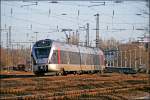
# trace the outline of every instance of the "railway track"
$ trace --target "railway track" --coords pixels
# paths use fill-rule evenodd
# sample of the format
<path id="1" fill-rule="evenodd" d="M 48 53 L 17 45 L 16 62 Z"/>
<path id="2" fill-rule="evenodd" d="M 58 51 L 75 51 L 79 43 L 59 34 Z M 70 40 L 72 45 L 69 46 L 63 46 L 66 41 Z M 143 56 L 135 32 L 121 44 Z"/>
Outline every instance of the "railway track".
<path id="1" fill-rule="evenodd" d="M 117 100 L 119 100 L 128 99 L 124 97 L 117 95 L 118 93 L 141 89 L 148 87 L 149 89 L 148 82 L 148 77 L 144 75 L 145 76 L 139 75 L 140 76 L 125 75 L 113 74 L 111 75 L 102 76 L 100 75 L 71 75 L 63 76 L 43 77 L 13 78 L 7 78 L 1 79 L 0 98 L 0 100 L 18 100 L 23 99 L 21 100 L 46 99 L 59 99 L 68 99 L 72 100 L 73 99 L 100 98 L 109 98 Z"/>
<path id="2" fill-rule="evenodd" d="M 6 97 L 0 98 L 2 100 L 8 100 L 12 99 L 16 100 L 21 99 L 25 100 L 38 99 L 46 99 L 46 98 L 50 100 L 59 99 L 57 100 L 63 99 L 67 98 L 66 97 L 71 99 L 73 98 L 77 98 L 83 95 L 88 95 L 90 97 L 99 96 L 110 95 L 118 93 L 127 91 L 137 89 L 142 89 L 142 88 L 147 86 L 148 88 L 148 85 L 142 84 L 138 85 L 129 85 L 125 87 L 120 86 L 120 87 L 103 88 L 92 89 L 78 90 L 70 91 L 62 92 L 58 92 L 52 93 L 42 94 L 42 93 L 38 95 L 28 95 L 20 96 Z M 111 96 L 112 99 L 119 98 L 119 97 L 113 96 Z M 22 91 L 15 91 L 13 92 L 18 94 L 18 93 Z M 122 100 L 123 98 L 124 97 L 120 97 L 120 98 Z M 126 100 L 128 100 L 128 98 L 124 98 Z"/>

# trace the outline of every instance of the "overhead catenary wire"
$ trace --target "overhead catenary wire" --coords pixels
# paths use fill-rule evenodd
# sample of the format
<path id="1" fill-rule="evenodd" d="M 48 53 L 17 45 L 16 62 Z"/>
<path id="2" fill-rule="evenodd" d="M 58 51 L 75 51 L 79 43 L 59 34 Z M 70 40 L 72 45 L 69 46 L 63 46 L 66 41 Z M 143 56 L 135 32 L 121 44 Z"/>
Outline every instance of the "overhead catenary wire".
<path id="1" fill-rule="evenodd" d="M 37 24 L 41 26 L 46 27 L 51 26 L 48 24 L 39 23 L 39 22 L 27 19 L 20 18 L 12 16 L 7 16 L 2 14 L 2 16 L 8 17 L 11 18 L 18 20 L 20 20 L 26 22 L 31 22 Z"/>
<path id="2" fill-rule="evenodd" d="M 70 23 L 73 23 L 76 22 L 76 20 L 74 21 L 75 18 L 77 17 L 74 18 L 75 17 L 63 16 L 64 18 L 60 18 L 60 17 L 58 17 L 58 14 L 55 14 L 53 13 L 54 15 L 52 16 L 53 19 L 55 17 L 56 19 L 63 20 L 63 21 L 69 21 Z M 43 10 L 42 10 L 41 9 L 39 10 L 39 9 L 34 10 L 31 8 L 32 9 L 31 11 L 35 14 L 36 11 L 36 14 L 39 14 L 39 15 L 46 15 L 47 16 L 48 15 L 48 12 L 45 12 L 43 13 Z M 113 25 L 116 24 L 117 26 L 118 24 L 127 24 L 128 25 L 131 24 L 131 23 L 115 23 L 113 22 Z M 82 21 L 86 22 L 87 20 L 83 20 L 80 18 L 80 24 Z M 106 22 L 101 22 L 101 24 L 106 24 Z M 84 14 L 81 13 L 80 14 L 79 16 L 84 15 Z M 88 19 L 90 22 L 93 22 L 93 20 L 90 20 Z M 118 31 L 122 31 L 123 29 L 121 30 L 121 29 L 118 29 Z M 132 23 L 132 24 L 138 24 L 138 23 Z M 46 25 L 43 25 L 43 27 L 46 27 Z M 28 21 L 32 23 L 34 23 L 34 22 Z M 112 24 L 112 23 L 107 23 L 107 24 Z M 125 29 L 125 30 L 130 30 L 130 29 Z M 112 29 L 108 28 L 109 30 L 108 31 Z M 142 24 L 145 24 L 145 23 L 142 23 Z M 70 20 L 67 19 L 70 19 Z M 39 25 L 42 26 L 42 25 Z M 26 9 L 26 8 L 24 7 Z M 73 20 L 71 21 L 71 20 Z M 107 25 L 107 26 L 109 26 Z M 30 8 L 29 8 L 30 9 Z M 86 15 L 86 14 L 85 14 Z M 106 14 L 107 15 L 107 14 Z M 57 17 L 57 18 L 56 17 Z M 66 18 L 66 19 L 65 19 Z M 33 21 L 33 20 L 32 20 Z M 42 23 L 41 23 L 42 24 Z M 60 26 L 59 26 L 60 27 Z M 117 29 L 116 29 L 117 30 Z"/>
<path id="3" fill-rule="evenodd" d="M 65 18 L 61 18 L 61 17 L 59 17 L 60 15 L 56 15 L 56 14 L 55 15 L 51 15 L 51 17 L 62 21 L 66 21 L 67 20 L 68 22 L 73 23 L 76 22 L 76 21 L 73 20 L 72 21 L 73 17 L 67 17 L 71 19 L 65 19 Z M 32 10 L 32 13 L 33 11 L 36 11 L 37 14 L 44 15 L 47 16 L 48 15 L 47 12 L 44 12 L 42 11 L 40 12 L 40 9 L 33 9 L 33 8 L 30 8 L 30 10 Z M 12 4 L 8 4 L 9 6 L 13 6 L 18 8 L 18 7 Z M 6 4 L 7 5 L 7 4 Z M 29 8 L 28 8 L 29 9 Z M 53 13 L 54 14 L 54 13 Z M 74 19 L 75 19 L 75 18 Z"/>
<path id="4" fill-rule="evenodd" d="M 46 30 L 58 30 L 58 26 L 55 27 L 57 28 L 53 28 L 47 27 L 49 25 L 47 24 L 43 24 L 29 20 L 20 18 L 13 17 L 15 19 L 27 22 L 27 21 L 38 24 L 44 28 L 46 27 L 49 28 Z M 120 28 L 116 29 L 109 29 L 111 28 L 107 29 L 108 27 L 105 29 L 100 28 L 99 30 L 104 30 L 108 32 L 110 31 L 115 32 L 113 31 L 118 31 L 131 30 L 135 30 L 140 31 L 145 30 L 141 28 L 140 30 L 140 28 L 134 29 L 118 29 Z M 12 16 L 4 16 L 6 17 L 10 17 Z M 93 30 L 95 29 L 91 29 L 89 30 Z M 2 16 L 3 16 L 3 15 L 2 14 Z M 32 26 L 31 25 L 31 27 L 32 27 Z M 14 29 L 13 28 L 13 30 L 14 30 Z M 18 29 L 17 28 L 17 30 L 18 30 Z"/>
<path id="5" fill-rule="evenodd" d="M 53 12 L 53 16 L 50 17 L 56 18 L 57 17 L 57 19 L 63 19 L 63 20 L 71 21 L 71 22 L 77 22 L 71 19 L 76 19 L 76 17 L 68 17 L 68 16 L 65 16 L 67 19 L 64 19 L 64 18 L 60 18 L 59 16 L 61 15 L 56 14 Z M 34 9 L 33 8 L 27 8 L 30 9 L 33 12 L 34 11 L 34 13 L 40 14 L 40 15 L 44 15 L 47 16 L 49 13 L 51 14 L 51 9 L 50 12 L 48 13 L 43 11 L 41 9 L 37 9 L 37 8 L 36 9 L 34 8 Z M 145 23 L 130 23 L 130 22 L 125 22 L 125 23 L 115 23 L 115 22 L 113 24 L 145 24 Z M 12 4 L 6 4 L 7 5 L 15 7 L 20 8 L 17 6 Z M 108 23 L 108 22 L 101 22 L 102 24 L 112 24 L 112 23 Z M 82 21 L 85 22 L 86 19 L 82 19 L 80 18 L 80 21 Z M 103 13 L 101 14 L 101 16 L 104 16 L 105 15 L 107 16 L 106 12 L 105 14 Z M 94 22 L 94 20 L 89 20 L 89 19 L 87 19 L 88 21 Z M 120 15 L 126 15 L 126 14 L 118 14 L 119 17 Z M 84 15 L 83 12 L 82 15 Z M 130 14 L 127 14 L 127 15 L 130 15 Z M 25 9 L 25 7 L 23 7 Z M 87 15 L 86 13 L 85 15 Z M 73 15 L 73 14 L 70 14 Z M 112 16 L 109 16 L 112 17 Z M 79 15 L 79 13 L 78 14 Z M 68 18 L 70 18 L 68 19 Z M 81 14 L 80 14 L 81 15 Z M 110 14 L 109 14 L 110 15 Z M 64 16 L 63 16 L 64 17 Z"/>

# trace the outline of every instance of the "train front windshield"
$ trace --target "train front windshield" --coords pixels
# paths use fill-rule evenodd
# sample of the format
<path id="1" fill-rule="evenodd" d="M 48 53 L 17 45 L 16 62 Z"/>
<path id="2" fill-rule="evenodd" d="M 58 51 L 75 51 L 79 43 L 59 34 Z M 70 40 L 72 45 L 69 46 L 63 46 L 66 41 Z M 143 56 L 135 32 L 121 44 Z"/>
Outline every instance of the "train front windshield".
<path id="1" fill-rule="evenodd" d="M 43 47 L 41 48 L 35 48 L 35 54 L 38 59 L 43 58 L 48 58 L 50 51 L 51 48 L 49 47 Z"/>
<path id="2" fill-rule="evenodd" d="M 51 41 L 47 39 L 45 40 L 41 40 L 37 42 L 36 43 L 34 46 L 34 48 L 35 54 L 38 59 L 43 58 L 48 58 L 50 52 L 51 46 Z"/>

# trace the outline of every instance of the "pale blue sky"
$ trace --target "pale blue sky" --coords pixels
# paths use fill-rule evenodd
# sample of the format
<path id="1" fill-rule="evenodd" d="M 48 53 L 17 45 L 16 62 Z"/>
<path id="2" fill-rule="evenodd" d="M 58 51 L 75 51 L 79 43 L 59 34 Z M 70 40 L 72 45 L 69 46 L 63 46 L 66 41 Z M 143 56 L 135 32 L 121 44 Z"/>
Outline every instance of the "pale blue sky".
<path id="1" fill-rule="evenodd" d="M 64 41 L 65 37 L 64 32 L 61 32 L 61 29 L 66 28 L 70 28 L 74 30 L 79 29 L 79 26 L 83 26 L 87 23 L 91 24 L 90 25 L 90 39 L 94 44 L 95 36 L 95 26 L 96 22 L 94 14 L 99 13 L 100 15 L 100 37 L 103 39 L 107 39 L 111 37 L 113 37 L 117 39 L 118 40 L 128 40 L 129 38 L 133 38 L 138 39 L 136 38 L 144 35 L 145 31 L 137 30 L 133 30 L 133 25 L 135 29 L 138 28 L 142 28 L 148 27 L 149 17 L 148 15 L 143 14 L 142 13 L 143 11 L 144 10 L 148 12 L 148 7 L 146 7 L 146 2 L 140 1 L 125 1 L 122 3 L 115 3 L 111 1 L 106 1 L 105 6 L 103 5 L 90 7 L 93 5 L 99 5 L 99 3 L 91 3 L 88 1 L 62 1 L 56 4 L 52 3 L 48 3 L 48 1 L 38 2 L 38 5 L 26 6 L 22 6 L 25 5 L 30 5 L 35 3 L 29 2 L 24 2 L 12 1 L 6 2 L 2 1 L 1 6 L 1 25 L 4 30 L 5 26 L 5 23 L 7 28 L 9 27 L 7 26 L 12 26 L 12 40 L 15 41 L 25 41 L 34 40 L 35 42 L 35 33 L 33 32 L 39 32 L 38 35 L 38 40 L 48 38 L 56 40 L 57 39 Z M 79 30 L 80 35 L 80 39 L 82 42 L 85 41 L 85 31 Z M 3 44 L 6 44 L 6 31 L 2 31 L 2 40 Z M 115 29 L 127 29 L 125 30 L 113 30 Z M 142 14 L 143 15 L 139 16 L 135 15 L 138 14 Z M 58 25 L 59 32 L 57 31 L 57 27 Z M 79 11 L 79 17 L 78 14 L 78 9 Z M 114 17 L 113 14 L 113 9 L 114 11 Z M 67 15 L 62 15 L 64 13 Z M 12 12 L 11 14 L 11 10 L 12 8 Z M 50 13 L 49 15 L 49 11 L 50 9 Z M 32 24 L 32 28 L 31 30 L 31 26 Z M 107 27 L 108 25 L 108 29 L 107 31 Z"/>

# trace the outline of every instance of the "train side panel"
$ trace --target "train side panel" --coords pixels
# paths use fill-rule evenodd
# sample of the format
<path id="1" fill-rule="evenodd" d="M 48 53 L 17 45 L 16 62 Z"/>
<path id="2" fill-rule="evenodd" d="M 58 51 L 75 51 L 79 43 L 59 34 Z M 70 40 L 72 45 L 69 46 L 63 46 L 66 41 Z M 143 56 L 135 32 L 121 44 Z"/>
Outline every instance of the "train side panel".
<path id="1" fill-rule="evenodd" d="M 56 69 L 56 71 L 63 69 L 66 71 L 85 71 L 96 70 L 100 70 L 102 69 L 100 63 L 103 63 L 100 61 L 104 61 L 99 57 L 103 55 L 102 54 L 101 55 L 99 49 L 78 46 L 65 44 L 54 43 L 53 45 L 53 49 L 54 48 L 52 52 L 53 52 L 53 56 L 51 56 L 51 63 L 54 63 L 49 65 L 51 66 L 48 67 L 53 67 L 51 68 L 49 68 L 49 71 L 53 70 L 51 69 L 53 68 L 54 71 L 54 65 Z"/>

